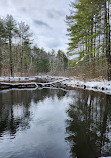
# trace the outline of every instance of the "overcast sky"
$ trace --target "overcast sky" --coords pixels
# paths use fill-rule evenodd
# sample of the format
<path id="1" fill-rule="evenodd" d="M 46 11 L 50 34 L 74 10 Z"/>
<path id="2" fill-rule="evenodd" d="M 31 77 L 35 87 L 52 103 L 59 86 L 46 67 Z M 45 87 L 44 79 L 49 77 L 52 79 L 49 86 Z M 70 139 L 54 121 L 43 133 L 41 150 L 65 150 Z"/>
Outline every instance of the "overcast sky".
<path id="1" fill-rule="evenodd" d="M 68 13 L 69 15 L 69 6 L 70 0 L 0 0 L 0 16 L 1 16 L 5 17 L 8 13 L 9 14 L 13 15 L 15 19 L 19 21 L 23 21 L 30 25 L 31 30 L 33 33 L 35 44 L 36 42 L 39 47 L 44 47 L 45 49 L 46 50 L 51 51 L 49 50 L 54 49 L 56 50 L 61 49 L 66 52 L 67 46 L 66 26 L 65 22 L 65 18 Z"/>

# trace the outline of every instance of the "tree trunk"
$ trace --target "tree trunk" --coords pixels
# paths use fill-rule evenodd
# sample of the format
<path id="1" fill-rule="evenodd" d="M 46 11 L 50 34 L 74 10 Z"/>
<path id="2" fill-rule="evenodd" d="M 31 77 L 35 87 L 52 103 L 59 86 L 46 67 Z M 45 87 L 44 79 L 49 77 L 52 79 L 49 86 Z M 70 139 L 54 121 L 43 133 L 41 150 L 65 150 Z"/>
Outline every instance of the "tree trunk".
<path id="1" fill-rule="evenodd" d="M 2 73 L 2 56 L 1 43 L 1 38 L 0 41 L 0 77 Z"/>
<path id="2" fill-rule="evenodd" d="M 13 74 L 13 66 L 12 53 L 12 42 L 11 35 L 12 37 L 11 32 L 10 30 L 9 33 L 9 46 L 10 58 L 10 74 L 12 78 Z"/>
<path id="3" fill-rule="evenodd" d="M 21 77 L 23 74 L 23 46 L 22 44 L 21 55 Z"/>
<path id="4" fill-rule="evenodd" d="M 111 80 L 111 55 L 110 50 L 111 52 L 110 43 L 110 13 L 109 6 L 110 8 L 109 4 L 110 6 L 110 0 L 108 0 L 108 29 L 107 27 L 108 31 L 108 45 L 107 43 L 108 47 L 107 53 L 108 61 L 108 80 Z"/>
<path id="5" fill-rule="evenodd" d="M 108 48 L 109 50 L 108 45 L 108 40 L 109 42 L 108 38 L 109 40 L 108 35 L 109 37 L 108 28 L 108 16 L 107 5 L 107 1 L 105 0 L 105 38 L 106 42 L 105 40 L 106 44 L 106 55 L 108 67 L 107 70 L 107 77 L 109 81 L 109 53 Z"/>
<path id="6" fill-rule="evenodd" d="M 94 28 L 93 24 L 94 20 L 93 22 L 93 18 L 90 20 L 92 21 L 91 28 L 91 36 L 93 36 L 93 26 Z M 93 37 L 91 37 L 91 51 L 93 51 Z M 93 54 L 91 54 L 91 61 L 93 58 Z M 93 16 L 93 15 L 92 14 L 92 16 Z"/>

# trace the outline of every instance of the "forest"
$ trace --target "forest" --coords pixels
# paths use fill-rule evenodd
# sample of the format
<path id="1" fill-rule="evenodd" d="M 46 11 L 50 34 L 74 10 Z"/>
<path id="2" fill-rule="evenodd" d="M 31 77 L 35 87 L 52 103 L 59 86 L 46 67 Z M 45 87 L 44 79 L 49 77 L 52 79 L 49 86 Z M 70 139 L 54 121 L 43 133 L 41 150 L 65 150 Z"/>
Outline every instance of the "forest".
<path id="1" fill-rule="evenodd" d="M 67 31 L 68 43 L 68 49 L 65 53 L 61 50 L 55 51 L 52 47 L 52 51 L 48 52 L 43 49 L 45 48 L 39 48 L 35 43 L 33 39 L 33 35 L 30 29 L 29 25 L 25 24 L 25 22 L 17 22 L 12 15 L 8 15 L 5 17 L 0 19 L 0 76 L 28 76 L 40 74 L 45 74 L 69 76 L 76 76 L 84 80 L 85 79 L 101 78 L 104 79 L 111 80 L 111 27 L 110 0 L 83 0 L 75 1 L 73 0 L 70 4 L 69 8 L 70 10 L 70 14 L 66 16 Z"/>
<path id="2" fill-rule="evenodd" d="M 12 15 L 8 15 L 4 18 L 1 18 L 0 21 L 0 76 L 12 76 L 10 77 L 17 76 L 29 76 L 42 73 L 45 74 L 49 72 L 52 74 L 58 74 L 65 71 L 67 67 L 68 63 L 68 59 L 64 52 L 62 50 L 58 50 L 56 53 L 52 48 L 52 52 L 47 52 L 43 49 L 45 48 L 40 48 L 36 45 L 34 45 L 33 35 L 30 29 L 29 25 L 25 24 L 25 22 L 18 22 L 14 19 Z"/>
<path id="3" fill-rule="evenodd" d="M 111 4 L 110 0 L 80 0 L 76 3 L 73 1 L 70 6 L 70 13 L 71 14 L 66 17 L 66 21 L 68 26 L 67 32 L 68 31 L 69 42 L 68 45 L 69 46 L 68 51 L 68 55 L 70 56 L 74 55 L 75 59 L 71 61 L 71 66 L 74 67 L 76 74 L 79 71 L 83 78 L 96 78 L 101 77 L 106 79 L 111 80 L 111 11 L 110 13 L 111 7 L 110 3 Z"/>

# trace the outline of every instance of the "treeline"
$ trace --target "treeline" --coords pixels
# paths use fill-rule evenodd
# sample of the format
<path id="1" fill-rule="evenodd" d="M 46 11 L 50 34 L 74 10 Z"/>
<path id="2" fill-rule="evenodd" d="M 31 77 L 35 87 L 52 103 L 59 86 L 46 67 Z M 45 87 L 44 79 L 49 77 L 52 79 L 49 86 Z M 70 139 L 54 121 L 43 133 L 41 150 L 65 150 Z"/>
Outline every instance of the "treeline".
<path id="1" fill-rule="evenodd" d="M 68 64 L 68 60 L 66 56 L 63 51 L 59 50 L 56 53 L 53 49 L 51 52 L 47 52 L 42 48 L 40 48 L 34 45 L 32 34 L 28 25 L 23 22 L 18 22 L 14 19 L 12 15 L 8 15 L 4 18 L 1 18 L 0 21 L 0 76 L 18 76 L 35 75 L 39 73 L 46 73 L 51 72 L 49 73 L 56 74 L 60 72 L 60 71 L 64 72 L 66 69 Z"/>
<path id="2" fill-rule="evenodd" d="M 68 25 L 68 28 L 69 44 L 68 54 L 71 55 L 75 55 L 76 59 L 71 61 L 71 66 L 73 66 L 75 71 L 75 73 L 80 72 L 82 77 L 85 76 L 92 78 L 101 76 L 106 79 L 111 80 L 111 11 L 110 0 L 78 0 L 77 4 L 73 1 L 70 6 L 70 15 L 66 17 L 66 21 Z"/>

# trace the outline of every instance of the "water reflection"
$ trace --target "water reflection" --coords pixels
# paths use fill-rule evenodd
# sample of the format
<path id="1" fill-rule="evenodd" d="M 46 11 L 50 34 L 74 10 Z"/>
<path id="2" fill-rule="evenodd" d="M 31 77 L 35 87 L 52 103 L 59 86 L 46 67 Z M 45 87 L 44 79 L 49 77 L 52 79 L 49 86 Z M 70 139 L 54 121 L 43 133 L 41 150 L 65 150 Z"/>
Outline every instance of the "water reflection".
<path id="1" fill-rule="evenodd" d="M 27 91 L 25 94 L 22 90 L 21 92 L 17 91 L 10 91 L 10 92 L 3 94 L 5 93 L 0 93 L 0 137 L 4 136 L 3 135 L 3 133 L 7 132 L 10 133 L 11 136 L 14 136 L 16 133 L 18 129 L 23 130 L 26 128 L 29 128 L 30 114 L 29 108 L 31 100 L 31 97 L 30 92 Z"/>
<path id="2" fill-rule="evenodd" d="M 71 157 L 86 158 L 95 158 L 101 156 L 106 156 L 111 155 L 111 96 L 105 95 L 106 94 L 97 93 L 86 91 L 75 91 L 77 92 L 72 95 L 73 101 L 72 105 L 71 103 L 68 110 L 67 109 L 68 118 L 66 121 L 66 131 L 67 135 L 66 140 L 70 145 L 70 151 Z"/>
<path id="3" fill-rule="evenodd" d="M 36 105 L 39 101 L 43 101 L 46 97 L 47 98 L 51 97 L 53 100 L 56 95 L 59 98 L 57 99 L 62 99 L 64 95 L 65 97 L 66 92 L 58 90 L 50 89 L 41 89 L 43 90 L 35 91 L 20 91 L 15 90 L 9 91 L 5 93 L 0 92 L 0 137 L 2 137 L 5 132 L 9 132 L 10 136 L 14 136 L 12 138 L 15 136 L 17 131 L 20 130 L 22 131 L 23 130 L 30 128 L 30 122 L 32 118 L 32 116 L 30 110 L 31 102 L 34 102 Z"/>
<path id="4" fill-rule="evenodd" d="M 5 92 L 0 92 L 0 158 L 37 158 L 67 158 L 71 157 L 86 158 L 94 158 L 102 156 L 106 156 L 111 155 L 111 96 L 105 95 L 105 94 L 88 91 L 80 90 L 76 90 L 67 92 L 57 89 L 52 89 L 48 89 L 34 90 L 16 90 Z"/>
<path id="5" fill-rule="evenodd" d="M 68 104 L 68 100 L 66 96 L 67 93 L 61 90 L 55 89 L 41 89 L 43 90 L 25 91 L 26 90 L 17 91 L 19 90 L 9 91 L 5 93 L 0 92 L 0 158 L 58 158 L 67 158 L 69 157 L 69 153 L 67 150 L 67 144 L 64 139 L 65 127 L 66 112 L 65 108 Z"/>

